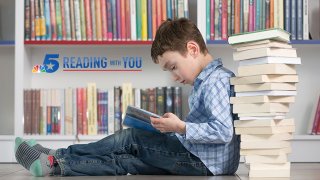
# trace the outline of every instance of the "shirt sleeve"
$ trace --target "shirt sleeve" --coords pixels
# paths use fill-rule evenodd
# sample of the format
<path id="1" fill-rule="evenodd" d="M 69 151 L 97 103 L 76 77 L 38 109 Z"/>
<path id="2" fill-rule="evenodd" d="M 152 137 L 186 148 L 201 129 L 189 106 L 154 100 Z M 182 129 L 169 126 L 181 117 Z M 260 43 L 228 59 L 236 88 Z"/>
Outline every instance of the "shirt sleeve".
<path id="1" fill-rule="evenodd" d="M 204 111 L 200 113 L 206 113 L 207 118 L 208 116 L 207 122 L 199 123 L 186 122 L 186 130 L 185 139 L 193 143 L 226 143 L 230 142 L 233 136 L 233 123 L 230 101 L 230 96 L 229 94 L 230 90 L 230 86 L 229 77 L 224 77 L 210 82 L 212 83 L 206 83 L 204 88 L 203 95 Z"/>

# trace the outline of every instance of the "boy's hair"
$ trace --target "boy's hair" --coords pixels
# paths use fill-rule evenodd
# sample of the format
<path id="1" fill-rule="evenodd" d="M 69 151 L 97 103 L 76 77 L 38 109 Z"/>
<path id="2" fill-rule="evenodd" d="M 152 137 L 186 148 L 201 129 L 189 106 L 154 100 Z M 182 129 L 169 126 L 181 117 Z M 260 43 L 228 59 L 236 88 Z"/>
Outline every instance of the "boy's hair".
<path id="1" fill-rule="evenodd" d="M 191 21 L 185 18 L 179 18 L 181 19 L 173 20 L 169 19 L 163 22 L 158 29 L 156 33 L 155 38 L 152 44 L 151 51 L 151 56 L 153 61 L 157 64 L 159 63 L 157 58 L 162 55 L 167 51 L 177 51 L 184 56 L 187 51 L 187 42 L 191 41 L 195 41 L 199 45 L 201 54 L 207 54 L 208 50 L 205 43 L 203 38 L 199 30 L 195 24 Z"/>

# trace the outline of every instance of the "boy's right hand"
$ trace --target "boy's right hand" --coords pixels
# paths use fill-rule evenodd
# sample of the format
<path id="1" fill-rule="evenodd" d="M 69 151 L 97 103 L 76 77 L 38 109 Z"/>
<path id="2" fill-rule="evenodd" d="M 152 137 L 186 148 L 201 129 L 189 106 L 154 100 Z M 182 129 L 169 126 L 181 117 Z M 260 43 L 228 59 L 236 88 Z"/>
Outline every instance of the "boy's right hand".
<path id="1" fill-rule="evenodd" d="M 166 132 L 176 132 L 180 134 L 185 134 L 185 122 L 179 119 L 175 114 L 171 113 L 165 113 L 162 117 L 158 118 L 150 117 L 151 122 L 152 126 L 159 130 L 159 131 L 163 133 Z"/>

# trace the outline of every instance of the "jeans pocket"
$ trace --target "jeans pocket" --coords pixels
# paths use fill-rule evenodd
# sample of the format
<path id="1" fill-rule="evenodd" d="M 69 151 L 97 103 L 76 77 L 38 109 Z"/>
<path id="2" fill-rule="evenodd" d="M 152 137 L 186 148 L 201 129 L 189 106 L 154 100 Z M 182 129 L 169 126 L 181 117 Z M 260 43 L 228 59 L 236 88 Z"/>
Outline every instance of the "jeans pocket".
<path id="1" fill-rule="evenodd" d="M 207 169 L 205 165 L 201 162 L 176 162 L 173 171 L 173 173 L 177 175 L 197 176 L 207 176 Z"/>

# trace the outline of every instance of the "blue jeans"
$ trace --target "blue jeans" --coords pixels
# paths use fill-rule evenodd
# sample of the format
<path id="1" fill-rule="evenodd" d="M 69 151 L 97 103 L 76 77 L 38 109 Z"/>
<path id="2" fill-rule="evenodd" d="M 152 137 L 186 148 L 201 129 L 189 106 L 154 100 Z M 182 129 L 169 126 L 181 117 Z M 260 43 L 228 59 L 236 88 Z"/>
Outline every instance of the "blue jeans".
<path id="1" fill-rule="evenodd" d="M 61 176 L 80 176 L 84 175 L 88 176 L 117 175 L 137 174 L 146 175 L 195 175 L 200 176 L 213 175 L 201 161 L 199 158 L 188 152 L 180 142 L 175 135 L 156 133 L 134 129 L 126 129 L 113 134 L 93 143 L 72 145 L 67 148 L 57 149 L 55 157 L 61 169 Z"/>

